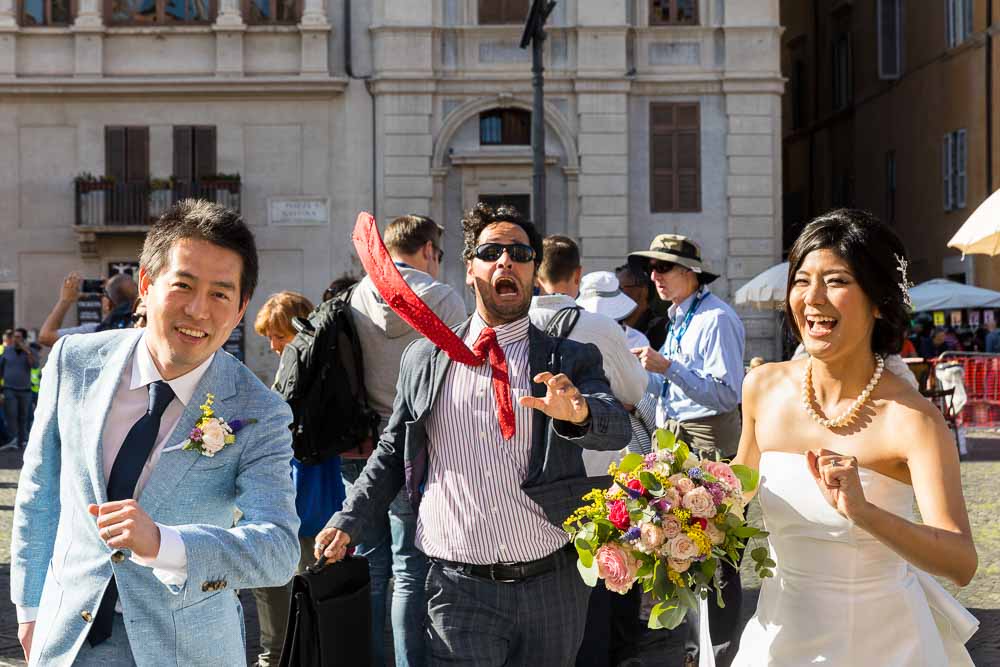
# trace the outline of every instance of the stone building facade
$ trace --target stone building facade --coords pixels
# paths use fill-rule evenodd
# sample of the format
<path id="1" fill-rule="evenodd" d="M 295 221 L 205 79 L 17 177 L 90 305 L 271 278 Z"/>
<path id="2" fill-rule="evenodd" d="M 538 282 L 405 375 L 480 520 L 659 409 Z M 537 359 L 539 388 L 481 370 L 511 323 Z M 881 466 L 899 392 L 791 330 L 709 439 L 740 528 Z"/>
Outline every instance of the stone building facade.
<path id="1" fill-rule="evenodd" d="M 169 199 L 193 193 L 238 206 L 257 235 L 262 258 L 260 287 L 247 313 L 251 317 L 271 292 L 290 288 L 317 299 L 331 278 L 360 270 L 348 237 L 358 210 L 373 210 L 381 224 L 401 213 L 429 214 L 446 227 L 444 278 L 463 290 L 460 213 L 481 197 L 530 207 L 531 150 L 523 135 L 531 110 L 530 52 L 518 49 L 526 0 L 210 0 L 203 5 L 162 0 L 33 0 L 0 0 L 0 146 L 0 299 L 10 303 L 17 323 L 37 328 L 50 309 L 64 273 L 76 269 L 94 278 L 136 258 L 146 224 Z M 780 258 L 780 32 L 777 0 L 560 0 L 551 18 L 545 50 L 547 233 L 565 233 L 581 241 L 587 270 L 614 268 L 658 233 L 681 232 L 701 242 L 708 266 L 724 276 L 712 288 L 723 297 Z M 746 313 L 749 353 L 774 358 L 778 351 L 772 314 Z M 277 362 L 248 325 L 245 344 L 247 365 L 267 379 Z"/>

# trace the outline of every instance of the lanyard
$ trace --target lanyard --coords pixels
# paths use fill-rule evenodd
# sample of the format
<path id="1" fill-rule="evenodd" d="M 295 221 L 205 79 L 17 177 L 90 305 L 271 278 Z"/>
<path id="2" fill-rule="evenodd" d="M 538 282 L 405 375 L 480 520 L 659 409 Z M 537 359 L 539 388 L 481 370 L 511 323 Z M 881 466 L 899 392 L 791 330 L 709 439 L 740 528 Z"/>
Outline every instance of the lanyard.
<path id="1" fill-rule="evenodd" d="M 700 289 L 698 294 L 679 326 L 675 329 L 671 325 L 665 345 L 666 356 L 671 357 L 680 352 L 680 347 L 681 341 L 687 330 L 695 313 L 709 293 Z M 670 382 L 664 375 L 664 379 L 660 394 L 661 398 L 666 396 L 669 388 Z"/>

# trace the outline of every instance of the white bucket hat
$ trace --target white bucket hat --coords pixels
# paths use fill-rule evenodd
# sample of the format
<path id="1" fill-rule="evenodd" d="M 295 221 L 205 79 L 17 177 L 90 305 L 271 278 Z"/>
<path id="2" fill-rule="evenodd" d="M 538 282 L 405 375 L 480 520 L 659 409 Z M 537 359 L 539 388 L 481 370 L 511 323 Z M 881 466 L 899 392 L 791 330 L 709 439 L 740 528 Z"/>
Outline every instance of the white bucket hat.
<path id="1" fill-rule="evenodd" d="M 580 291 L 577 301 L 578 305 L 590 312 L 604 315 L 618 321 L 627 317 L 637 308 L 637 303 L 621 291 L 619 281 L 614 273 L 607 271 L 598 271 L 586 274 L 581 278 Z"/>

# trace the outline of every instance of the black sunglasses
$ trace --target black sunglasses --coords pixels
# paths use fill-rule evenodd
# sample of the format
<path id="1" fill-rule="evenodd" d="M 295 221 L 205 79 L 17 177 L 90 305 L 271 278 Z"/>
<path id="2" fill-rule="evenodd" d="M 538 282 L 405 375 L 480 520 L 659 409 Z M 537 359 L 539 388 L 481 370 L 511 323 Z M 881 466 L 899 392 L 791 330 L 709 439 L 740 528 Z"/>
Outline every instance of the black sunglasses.
<path id="1" fill-rule="evenodd" d="M 661 261 L 654 261 L 649 263 L 649 267 L 653 272 L 660 273 L 666 273 L 672 270 L 677 264 L 669 262 Z"/>
<path id="2" fill-rule="evenodd" d="M 489 262 L 497 261 L 503 254 L 506 251 L 509 257 L 515 262 L 522 263 L 533 261 L 535 257 L 535 250 L 529 245 L 518 243 L 504 245 L 499 243 L 485 243 L 476 247 L 475 252 L 475 257 L 481 260 Z"/>
<path id="3" fill-rule="evenodd" d="M 442 249 L 435 246 L 436 257 L 437 263 L 441 263 L 443 259 L 444 253 Z"/>

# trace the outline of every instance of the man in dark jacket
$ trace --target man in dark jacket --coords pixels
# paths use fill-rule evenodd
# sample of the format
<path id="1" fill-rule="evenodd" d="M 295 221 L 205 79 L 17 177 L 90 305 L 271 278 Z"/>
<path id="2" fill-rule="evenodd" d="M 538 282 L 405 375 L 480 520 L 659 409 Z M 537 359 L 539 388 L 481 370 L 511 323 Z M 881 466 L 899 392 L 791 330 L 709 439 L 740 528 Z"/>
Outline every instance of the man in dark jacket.
<path id="1" fill-rule="evenodd" d="M 627 413 L 611 393 L 596 346 L 549 338 L 531 325 L 528 316 L 536 268 L 541 256 L 541 239 L 534 227 L 512 208 L 478 205 L 463 218 L 468 285 L 476 292 L 477 314 L 455 330 L 468 346 L 490 359 L 479 367 L 454 362 L 427 340 L 416 341 L 403 356 L 394 412 L 376 450 L 340 511 L 317 537 L 317 553 L 338 561 L 370 521 L 382 514 L 403 485 L 417 512 L 416 546 L 432 561 L 427 581 L 429 663 L 572 665 L 582 638 L 589 594 L 575 567 L 576 556 L 561 525 L 591 487 L 582 460 L 582 449 L 613 450 L 626 446 L 632 434 Z"/>

